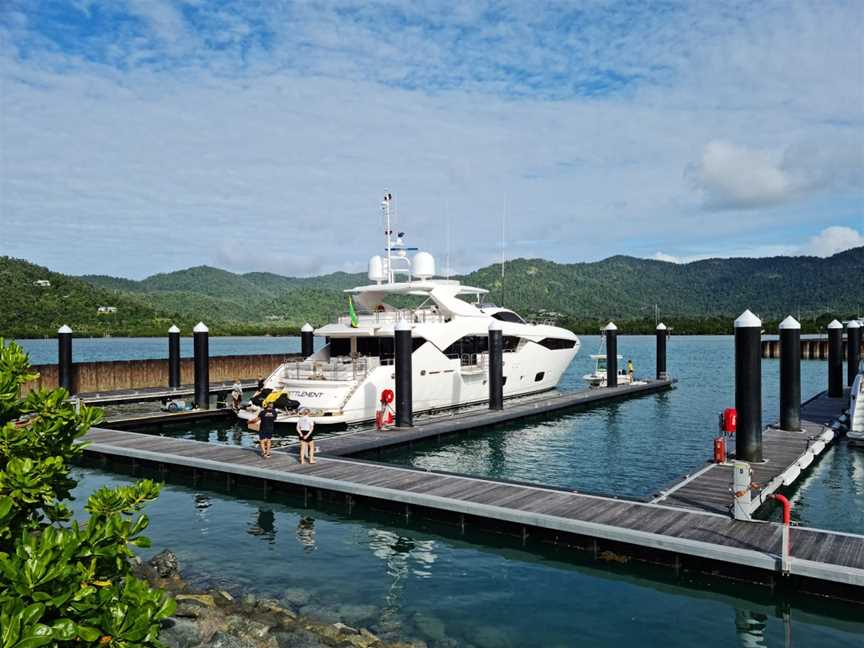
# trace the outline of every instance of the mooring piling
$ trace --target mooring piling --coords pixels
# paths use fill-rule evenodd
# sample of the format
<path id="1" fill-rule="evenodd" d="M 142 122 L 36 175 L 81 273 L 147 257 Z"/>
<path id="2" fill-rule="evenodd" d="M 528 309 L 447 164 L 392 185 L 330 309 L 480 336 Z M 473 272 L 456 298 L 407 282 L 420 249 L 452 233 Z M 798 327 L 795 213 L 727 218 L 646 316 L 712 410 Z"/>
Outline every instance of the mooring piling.
<path id="1" fill-rule="evenodd" d="M 301 329 L 301 353 L 304 359 L 310 357 L 314 352 L 314 329 L 307 321 Z"/>
<path id="2" fill-rule="evenodd" d="M 488 382 L 489 390 L 489 410 L 503 410 L 503 334 L 501 325 L 496 319 L 488 326 L 489 372 Z"/>
<path id="3" fill-rule="evenodd" d="M 618 372 L 617 359 L 617 335 L 618 329 L 616 325 L 610 321 L 605 328 L 604 331 L 606 345 L 607 365 L 607 386 L 612 388 L 617 387 Z"/>
<path id="4" fill-rule="evenodd" d="M 410 324 L 404 319 L 399 321 L 395 329 L 394 349 L 395 353 L 395 402 L 396 406 L 395 421 L 397 427 L 413 427 L 412 363 L 413 344 Z"/>
<path id="5" fill-rule="evenodd" d="M 661 380 L 667 378 L 667 361 L 666 363 L 667 347 L 668 329 L 665 324 L 661 322 L 656 328 L 656 379 Z"/>
<path id="6" fill-rule="evenodd" d="M 195 388 L 195 401 L 199 409 L 209 409 L 209 329 L 203 322 L 199 322 L 193 329 L 194 380 Z"/>
<path id="7" fill-rule="evenodd" d="M 58 386 L 72 393 L 72 330 L 69 326 L 65 324 L 59 328 L 57 333 L 58 341 Z"/>
<path id="8" fill-rule="evenodd" d="M 176 325 L 172 325 L 168 331 L 168 385 L 170 389 L 175 389 L 179 388 L 181 383 L 180 360 L 180 330 Z"/>
<path id="9" fill-rule="evenodd" d="M 801 431 L 800 417 L 801 388 L 800 383 L 800 323 L 790 315 L 782 321 L 779 327 L 780 339 L 780 428 L 789 431 Z"/>
<path id="10" fill-rule="evenodd" d="M 736 458 L 741 461 L 754 462 L 762 462 L 762 413 L 761 370 L 761 335 L 762 321 L 748 309 L 734 322 L 735 332 L 735 404 L 737 412 L 736 451 Z"/>
<path id="11" fill-rule="evenodd" d="M 828 326 L 828 397 L 839 398 L 843 396 L 843 375 L 842 366 L 843 362 L 842 343 L 842 338 L 843 326 L 836 318 Z"/>
<path id="12" fill-rule="evenodd" d="M 860 351 L 862 334 L 860 325 L 857 320 L 850 320 L 847 325 L 847 385 L 851 387 L 857 375 L 860 362 Z"/>

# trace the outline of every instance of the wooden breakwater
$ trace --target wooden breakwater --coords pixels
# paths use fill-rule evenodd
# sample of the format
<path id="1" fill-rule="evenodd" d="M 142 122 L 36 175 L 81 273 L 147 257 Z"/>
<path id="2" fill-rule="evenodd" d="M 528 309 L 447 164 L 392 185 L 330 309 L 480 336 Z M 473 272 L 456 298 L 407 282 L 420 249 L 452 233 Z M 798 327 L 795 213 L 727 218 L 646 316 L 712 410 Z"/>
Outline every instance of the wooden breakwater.
<path id="1" fill-rule="evenodd" d="M 827 360 L 829 352 L 829 342 L 827 337 L 815 338 L 802 338 L 800 340 L 800 350 L 802 359 L 810 359 Z M 761 353 L 763 358 L 780 358 L 780 339 L 763 339 L 761 342 Z M 844 358 L 847 356 L 847 338 L 842 339 L 842 354 Z M 864 342 L 860 347 L 860 355 L 864 358 Z"/>
<path id="2" fill-rule="evenodd" d="M 168 385 L 168 358 L 160 359 L 126 360 L 95 362 L 72 363 L 72 393 L 102 393 L 111 391 L 150 388 Z M 212 382 L 232 381 L 236 379 L 249 380 L 268 375 L 279 365 L 289 360 L 300 358 L 300 354 L 276 354 L 213 356 L 209 357 L 209 377 Z M 23 394 L 38 388 L 58 388 L 59 368 L 57 364 L 33 365 L 34 370 L 39 372 L 39 378 L 24 385 Z M 181 383 L 190 384 L 194 382 L 194 367 L 192 358 L 182 358 L 180 362 Z"/>

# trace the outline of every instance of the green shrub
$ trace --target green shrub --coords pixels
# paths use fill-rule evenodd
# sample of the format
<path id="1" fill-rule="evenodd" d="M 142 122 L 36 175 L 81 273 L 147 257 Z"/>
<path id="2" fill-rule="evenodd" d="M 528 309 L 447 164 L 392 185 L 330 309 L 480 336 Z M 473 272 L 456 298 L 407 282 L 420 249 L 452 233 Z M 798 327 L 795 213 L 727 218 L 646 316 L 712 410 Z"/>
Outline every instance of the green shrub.
<path id="1" fill-rule="evenodd" d="M 0 648 L 34 648 L 42 645 L 132 647 L 158 646 L 159 622 L 173 613 L 176 603 L 163 592 L 132 575 L 132 546 L 145 547 L 150 543 L 142 534 L 149 521 L 139 510 L 159 495 L 159 486 L 148 479 L 127 487 L 99 489 L 88 498 L 86 508 L 90 519 L 75 521 L 66 505 L 76 484 L 70 473 L 71 463 L 82 454 L 84 444 L 78 440 L 101 418 L 101 411 L 68 403 L 66 390 L 35 391 L 22 400 L 19 386 L 35 378 L 25 352 L 15 344 L 6 344 L 0 337 Z"/>

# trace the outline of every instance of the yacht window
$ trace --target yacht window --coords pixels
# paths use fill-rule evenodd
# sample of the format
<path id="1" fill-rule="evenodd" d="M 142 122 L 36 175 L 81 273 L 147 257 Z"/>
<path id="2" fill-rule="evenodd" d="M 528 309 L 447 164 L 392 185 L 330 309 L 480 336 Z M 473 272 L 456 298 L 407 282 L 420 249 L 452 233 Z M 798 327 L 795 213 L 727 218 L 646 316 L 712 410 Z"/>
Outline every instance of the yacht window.
<path id="1" fill-rule="evenodd" d="M 545 375 L 545 372 L 538 372 L 535 376 L 535 382 L 539 382 L 542 381 Z"/>
<path id="2" fill-rule="evenodd" d="M 394 337 L 357 337 L 356 344 L 357 354 L 361 357 L 379 357 L 383 359 L 394 357 Z M 350 356 L 351 352 L 351 338 L 332 338 L 330 344 L 330 358 Z M 416 350 L 427 341 L 423 338 L 415 336 L 412 340 L 412 352 Z"/>
<path id="3" fill-rule="evenodd" d="M 575 340 L 571 340 L 555 338 L 544 338 L 537 343 L 551 350 L 566 349 L 570 349 L 574 347 L 576 343 Z"/>
<path id="4" fill-rule="evenodd" d="M 500 311 L 491 315 L 491 317 L 497 320 L 506 322 L 519 323 L 525 323 L 524 319 L 514 312 L 510 311 Z"/>
<path id="5" fill-rule="evenodd" d="M 472 355 L 488 352 L 488 336 L 480 335 L 466 336 L 456 341 L 442 352 L 449 357 L 457 357 L 465 355 Z M 517 336 L 503 336 L 503 352 L 512 352 L 516 350 L 521 339 Z"/>

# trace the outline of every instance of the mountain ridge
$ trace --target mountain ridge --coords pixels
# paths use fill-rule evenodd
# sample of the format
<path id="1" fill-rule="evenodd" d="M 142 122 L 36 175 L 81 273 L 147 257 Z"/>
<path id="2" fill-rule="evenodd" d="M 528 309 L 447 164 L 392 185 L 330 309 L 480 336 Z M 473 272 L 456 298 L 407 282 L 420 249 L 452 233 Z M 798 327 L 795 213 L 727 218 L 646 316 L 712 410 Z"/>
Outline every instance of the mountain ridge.
<path id="1" fill-rule="evenodd" d="M 815 322 L 831 311 L 839 317 L 856 315 L 864 300 L 864 246 L 823 258 L 807 256 L 758 258 L 706 259 L 683 264 L 618 255 L 598 261 L 563 264 L 539 258 L 507 260 L 502 284 L 500 264 L 490 265 L 452 278 L 489 290 L 488 301 L 501 303 L 529 317 L 554 312 L 563 326 L 592 331 L 601 320 L 633 321 L 632 330 L 651 330 L 656 306 L 663 321 L 674 321 L 697 332 L 727 332 L 732 319 L 747 307 L 767 320 L 778 320 L 790 313 Z M 66 276 L 23 260 L 0 257 L 0 273 L 6 276 L 0 287 L 0 335 L 51 335 L 60 324 L 68 323 L 81 335 L 162 334 L 169 324 L 190 325 L 204 319 L 212 330 L 238 334 L 293 332 L 307 321 L 317 325 L 329 321 L 348 306 L 343 289 L 368 283 L 365 273 L 335 272 L 313 277 L 292 277 L 266 272 L 236 273 L 206 265 L 152 275 L 141 280 L 101 275 Z M 52 289 L 37 289 L 34 282 L 41 277 L 52 281 Z M 116 306 L 117 314 L 97 314 L 97 306 Z"/>

